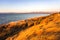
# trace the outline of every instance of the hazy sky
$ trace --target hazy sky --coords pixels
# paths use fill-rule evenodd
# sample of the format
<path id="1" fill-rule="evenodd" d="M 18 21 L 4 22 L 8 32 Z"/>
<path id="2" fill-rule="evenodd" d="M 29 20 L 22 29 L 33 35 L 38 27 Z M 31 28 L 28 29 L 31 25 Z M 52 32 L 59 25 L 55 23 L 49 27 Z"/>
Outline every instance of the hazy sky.
<path id="1" fill-rule="evenodd" d="M 55 11 L 60 11 L 60 0 L 0 0 L 0 12 L 28 12 L 39 11 L 43 11 L 47 12 L 50 11 L 48 12 Z"/>

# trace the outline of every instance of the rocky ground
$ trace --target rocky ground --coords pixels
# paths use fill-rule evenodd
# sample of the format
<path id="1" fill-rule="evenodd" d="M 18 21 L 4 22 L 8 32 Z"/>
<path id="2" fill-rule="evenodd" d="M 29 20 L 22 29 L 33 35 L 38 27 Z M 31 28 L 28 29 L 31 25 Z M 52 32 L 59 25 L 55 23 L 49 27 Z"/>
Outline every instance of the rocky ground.
<path id="1" fill-rule="evenodd" d="M 34 18 L 23 20 L 18 21 L 14 22 L 11 22 L 7 24 L 4 24 L 0 25 L 0 40 L 60 40 L 60 13 L 54 13 L 52 14 L 47 16 Z"/>

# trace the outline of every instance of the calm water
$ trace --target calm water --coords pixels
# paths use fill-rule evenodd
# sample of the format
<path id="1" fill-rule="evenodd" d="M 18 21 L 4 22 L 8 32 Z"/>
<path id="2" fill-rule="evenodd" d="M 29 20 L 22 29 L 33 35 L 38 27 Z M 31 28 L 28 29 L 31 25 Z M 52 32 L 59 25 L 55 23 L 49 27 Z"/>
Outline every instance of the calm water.
<path id="1" fill-rule="evenodd" d="M 0 14 L 0 24 L 7 23 L 13 21 L 20 20 L 24 20 L 30 18 L 42 16 L 46 16 L 50 14 Z"/>

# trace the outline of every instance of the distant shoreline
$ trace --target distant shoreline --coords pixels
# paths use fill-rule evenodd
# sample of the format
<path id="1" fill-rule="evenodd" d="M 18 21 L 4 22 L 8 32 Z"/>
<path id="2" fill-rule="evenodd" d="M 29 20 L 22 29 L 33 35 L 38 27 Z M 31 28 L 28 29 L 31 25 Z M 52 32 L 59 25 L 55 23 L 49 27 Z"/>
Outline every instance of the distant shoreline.
<path id="1" fill-rule="evenodd" d="M 24 13 L 20 12 L 22 13 L 12 12 L 0 12 L 0 14 L 51 14 L 55 12 L 24 12 L 26 13 L 22 12 Z"/>
<path id="2" fill-rule="evenodd" d="M 15 12 L 0 12 L 0 14 L 48 14 L 57 13 L 59 12 L 24 12 L 26 13 L 22 12 L 21 13 Z"/>

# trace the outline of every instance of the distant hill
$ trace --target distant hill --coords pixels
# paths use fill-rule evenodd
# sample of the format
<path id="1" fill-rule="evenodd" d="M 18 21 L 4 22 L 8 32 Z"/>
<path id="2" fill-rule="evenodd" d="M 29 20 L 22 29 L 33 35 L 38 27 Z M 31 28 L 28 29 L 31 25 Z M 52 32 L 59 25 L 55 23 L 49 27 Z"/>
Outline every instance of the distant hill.
<path id="1" fill-rule="evenodd" d="M 20 20 L 15 22 L 11 22 L 7 24 L 4 24 L 0 25 L 0 40 L 60 40 L 60 13 L 52 13 L 51 15 L 47 16 L 40 17 L 28 19 L 24 20 Z"/>
<path id="2" fill-rule="evenodd" d="M 23 14 L 34 14 L 32 13 L 37 14 L 35 13 L 40 14 L 50 14 L 55 12 L 24 12 Z M 21 13 L 10 12 L 4 13 L 3 12 L 1 13 L 0 14 L 21 14 Z"/>

